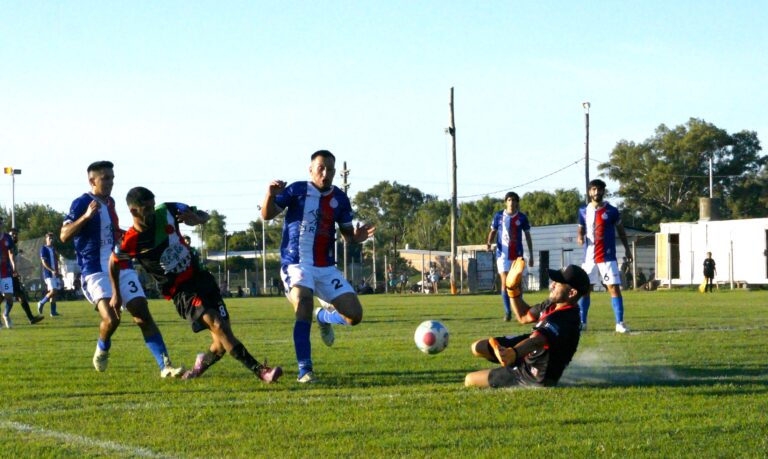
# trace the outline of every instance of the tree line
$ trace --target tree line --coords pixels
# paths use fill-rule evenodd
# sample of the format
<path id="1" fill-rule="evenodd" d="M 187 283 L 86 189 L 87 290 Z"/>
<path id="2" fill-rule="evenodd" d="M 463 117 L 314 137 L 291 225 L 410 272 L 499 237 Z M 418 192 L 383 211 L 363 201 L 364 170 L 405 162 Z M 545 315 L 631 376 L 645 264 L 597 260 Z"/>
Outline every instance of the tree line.
<path id="1" fill-rule="evenodd" d="M 620 209 L 626 226 L 656 230 L 661 222 L 678 221 L 698 220 L 698 197 L 709 196 L 709 164 L 712 159 L 713 195 L 722 201 L 722 218 L 759 218 L 768 216 L 768 156 L 762 155 L 759 139 L 754 131 L 742 131 L 732 134 L 700 119 L 692 118 L 685 124 L 670 128 L 662 123 L 649 138 L 641 142 L 620 140 L 611 152 L 609 160 L 598 167 L 602 174 L 618 183 L 610 198 Z M 356 219 L 377 225 L 376 248 L 396 257 L 397 250 L 408 244 L 415 248 L 446 251 L 450 249 L 450 203 L 409 185 L 385 180 L 353 196 L 352 201 Z M 225 216 L 212 209 L 210 222 L 194 229 L 208 251 L 222 251 L 226 245 L 229 251 L 261 250 L 264 238 L 268 249 L 278 249 L 281 240 L 282 216 L 264 225 L 260 218 L 251 222 L 247 230 L 227 232 Z M 530 192 L 522 194 L 520 206 L 534 226 L 575 223 L 577 208 L 586 199 L 583 191 L 573 188 Z M 487 196 L 474 201 L 459 203 L 458 244 L 484 244 L 493 213 L 503 208 L 503 198 Z M 16 206 L 16 221 L 23 239 L 40 237 L 50 230 L 57 235 L 65 215 L 43 204 L 24 204 Z M 63 245 L 56 242 L 63 255 L 73 257 L 72 243 Z M 0 207 L 0 212 L 10 227 L 9 211 Z"/>

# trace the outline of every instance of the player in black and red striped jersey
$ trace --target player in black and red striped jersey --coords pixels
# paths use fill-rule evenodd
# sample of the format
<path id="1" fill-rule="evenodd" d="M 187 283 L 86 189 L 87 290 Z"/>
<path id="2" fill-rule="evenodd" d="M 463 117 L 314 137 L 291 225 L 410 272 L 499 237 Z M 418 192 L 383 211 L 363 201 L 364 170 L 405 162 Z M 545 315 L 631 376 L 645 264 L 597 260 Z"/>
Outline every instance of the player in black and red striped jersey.
<path id="1" fill-rule="evenodd" d="M 133 219 L 133 226 L 126 231 L 120 244 L 115 246 L 115 252 L 110 259 L 110 277 L 114 292 L 120 291 L 117 287 L 121 260 L 136 259 L 160 285 L 163 295 L 174 302 L 179 315 L 191 323 L 194 332 L 208 328 L 211 332 L 212 344 L 207 352 L 198 354 L 194 367 L 183 375 L 185 379 L 198 377 L 227 353 L 239 361 L 262 380 L 268 383 L 276 381 L 283 373 L 280 367 L 271 368 L 257 361 L 233 334 L 230 323 L 230 317 L 214 278 L 209 272 L 201 269 L 196 256 L 184 240 L 179 228 L 180 222 L 192 226 L 206 223 L 209 218 L 208 214 L 182 203 L 163 203 L 156 206 L 153 192 L 143 187 L 135 187 L 128 192 L 126 200 Z M 120 305 L 120 294 L 112 296 L 112 303 Z"/>
<path id="2" fill-rule="evenodd" d="M 472 354 L 502 365 L 498 368 L 477 371 L 466 375 L 465 385 L 480 387 L 544 387 L 556 385 L 577 349 L 580 336 L 580 320 L 578 299 L 589 291 L 589 277 L 583 269 L 575 265 L 571 265 L 561 270 L 548 270 L 551 281 L 549 299 L 535 306 L 528 306 L 521 298 L 519 285 L 524 263 L 520 257 L 513 265 L 509 275 L 518 278 L 517 282 L 508 282 L 509 295 L 513 302 L 513 310 L 519 323 L 536 323 L 532 333 L 517 336 L 499 337 L 480 340 L 472 344 Z"/>

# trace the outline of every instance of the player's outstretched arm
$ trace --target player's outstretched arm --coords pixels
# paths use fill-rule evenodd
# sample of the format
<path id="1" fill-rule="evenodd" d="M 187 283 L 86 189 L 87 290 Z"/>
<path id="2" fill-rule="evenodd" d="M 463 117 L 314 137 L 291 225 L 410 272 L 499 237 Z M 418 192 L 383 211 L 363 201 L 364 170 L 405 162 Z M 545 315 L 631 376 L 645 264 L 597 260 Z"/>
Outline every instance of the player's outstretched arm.
<path id="1" fill-rule="evenodd" d="M 190 208 L 178 214 L 177 219 L 180 222 L 190 226 L 194 226 L 206 223 L 211 217 L 205 212 L 201 210 L 194 210 Z"/>
<path id="2" fill-rule="evenodd" d="M 375 234 L 376 227 L 366 224 L 361 224 L 359 223 L 355 226 L 340 226 L 339 230 L 344 238 L 349 243 L 362 243 Z"/>
<path id="3" fill-rule="evenodd" d="M 284 191 L 286 186 L 286 182 L 281 180 L 274 180 L 268 185 L 268 190 L 261 207 L 261 215 L 263 220 L 270 220 L 279 215 L 281 211 L 275 203 L 275 197 Z"/>

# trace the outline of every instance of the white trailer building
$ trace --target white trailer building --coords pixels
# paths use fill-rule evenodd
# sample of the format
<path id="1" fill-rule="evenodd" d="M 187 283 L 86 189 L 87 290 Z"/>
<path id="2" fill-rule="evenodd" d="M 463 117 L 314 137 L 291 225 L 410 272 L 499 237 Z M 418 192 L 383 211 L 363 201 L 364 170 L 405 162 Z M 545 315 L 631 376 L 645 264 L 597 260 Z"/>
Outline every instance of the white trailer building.
<path id="1" fill-rule="evenodd" d="M 666 223 L 660 224 L 660 232 L 656 234 L 656 277 L 663 286 L 674 286 L 697 285 L 703 282 L 703 262 L 706 257 L 707 252 L 711 252 L 717 268 L 715 283 L 737 287 L 742 287 L 748 284 L 768 284 L 768 218 L 753 219 Z"/>

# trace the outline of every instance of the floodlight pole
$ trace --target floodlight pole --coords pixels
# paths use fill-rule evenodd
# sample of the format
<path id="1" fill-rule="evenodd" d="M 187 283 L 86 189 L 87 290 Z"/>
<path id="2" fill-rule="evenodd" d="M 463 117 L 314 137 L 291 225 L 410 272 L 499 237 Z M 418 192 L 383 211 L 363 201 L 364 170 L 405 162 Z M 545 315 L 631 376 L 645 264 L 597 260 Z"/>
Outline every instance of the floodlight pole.
<path id="1" fill-rule="evenodd" d="M 589 111 L 591 106 L 590 102 L 583 102 L 582 105 L 584 109 L 585 113 L 585 129 L 586 133 L 585 138 L 585 172 L 586 194 L 586 200 L 588 204 L 590 200 L 589 195 L 590 170 L 589 172 Z"/>
<path id="2" fill-rule="evenodd" d="M 7 175 L 11 175 L 12 179 L 12 195 L 11 218 L 11 228 L 16 228 L 15 221 L 15 175 L 20 175 L 22 171 L 19 169 L 15 169 L 11 167 L 5 167 L 3 172 Z"/>

